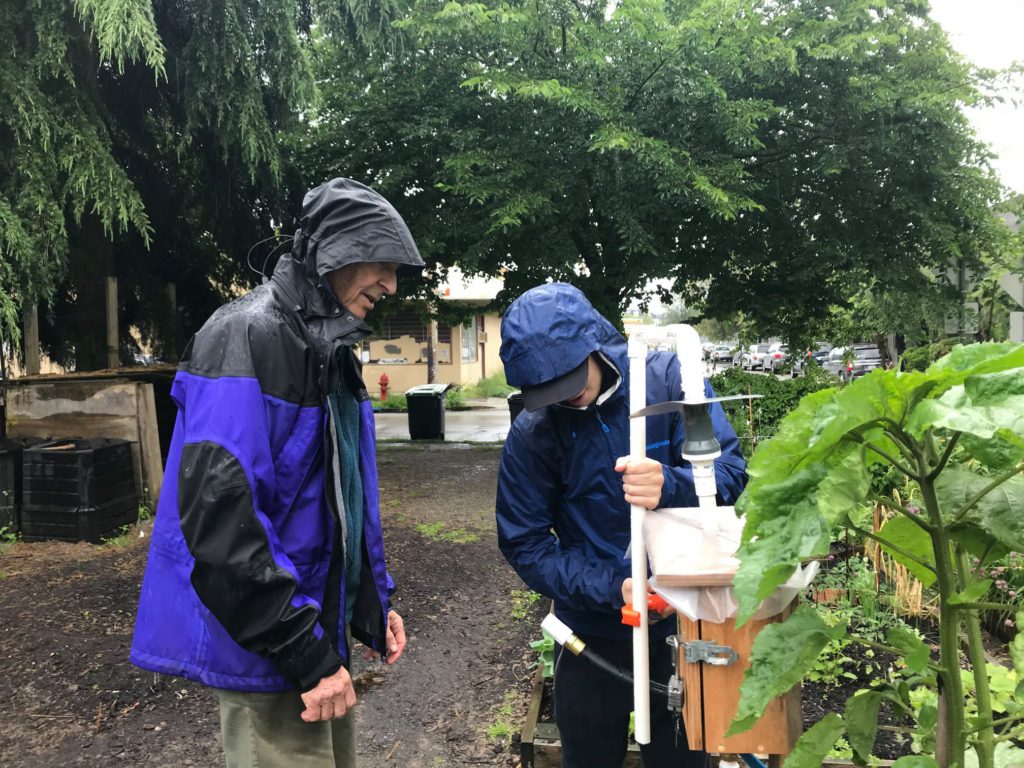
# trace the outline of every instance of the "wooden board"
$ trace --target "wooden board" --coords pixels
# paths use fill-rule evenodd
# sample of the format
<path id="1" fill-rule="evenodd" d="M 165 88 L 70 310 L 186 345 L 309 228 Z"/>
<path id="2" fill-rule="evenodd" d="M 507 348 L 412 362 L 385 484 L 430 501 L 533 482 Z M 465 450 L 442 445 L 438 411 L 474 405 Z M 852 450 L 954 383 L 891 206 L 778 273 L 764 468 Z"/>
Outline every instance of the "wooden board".
<path id="1" fill-rule="evenodd" d="M 22 382 L 7 389 L 7 432 L 10 437 L 96 438 L 101 437 L 132 441 L 133 468 L 140 496 L 146 491 L 152 505 L 158 497 L 162 483 L 162 465 L 152 384 L 119 379 L 64 380 L 59 378 L 50 378 L 44 381 Z"/>
<path id="2" fill-rule="evenodd" d="M 691 746 L 711 752 L 726 752 L 788 755 L 801 732 L 802 724 L 799 687 L 774 700 L 754 727 L 746 732 L 726 738 L 725 733 L 737 710 L 739 701 L 739 688 L 749 663 L 750 650 L 757 635 L 766 624 L 784 620 L 790 611 L 766 620 L 748 622 L 737 630 L 734 619 L 718 624 L 705 621 L 696 622 L 680 615 L 680 632 L 684 640 L 700 639 L 733 648 L 740 656 L 732 665 L 717 666 L 700 663 L 686 663 L 680 651 L 680 670 L 685 683 L 684 721 Z"/>
<path id="3" fill-rule="evenodd" d="M 656 579 L 657 585 L 667 587 L 709 587 L 732 586 L 736 572 L 731 570 L 730 572 L 693 574 L 682 575 L 676 574 L 657 574 Z"/>

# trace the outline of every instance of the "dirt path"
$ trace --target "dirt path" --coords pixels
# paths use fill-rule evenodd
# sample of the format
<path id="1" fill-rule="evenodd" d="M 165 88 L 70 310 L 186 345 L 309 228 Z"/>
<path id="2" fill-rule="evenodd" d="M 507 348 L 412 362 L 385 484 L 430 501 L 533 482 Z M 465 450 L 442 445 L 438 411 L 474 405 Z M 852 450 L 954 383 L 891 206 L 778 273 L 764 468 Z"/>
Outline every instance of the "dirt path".
<path id="1" fill-rule="evenodd" d="M 527 643 L 539 636 L 540 602 L 535 603 L 495 549 L 493 499 L 499 449 L 491 446 L 390 444 L 382 447 L 379 460 L 389 565 L 399 587 L 396 601 L 411 637 L 405 656 L 393 667 L 359 661 L 354 669 L 359 697 L 360 765 L 364 767 L 513 766 L 517 764 L 517 734 L 525 708 L 533 658 Z M 127 538 L 98 547 L 54 543 L 13 545 L 0 554 L 0 765 L 17 768 L 89 765 L 160 766 L 214 766 L 223 764 L 215 700 L 202 686 L 137 670 L 126 662 L 148 539 L 133 530 Z"/>

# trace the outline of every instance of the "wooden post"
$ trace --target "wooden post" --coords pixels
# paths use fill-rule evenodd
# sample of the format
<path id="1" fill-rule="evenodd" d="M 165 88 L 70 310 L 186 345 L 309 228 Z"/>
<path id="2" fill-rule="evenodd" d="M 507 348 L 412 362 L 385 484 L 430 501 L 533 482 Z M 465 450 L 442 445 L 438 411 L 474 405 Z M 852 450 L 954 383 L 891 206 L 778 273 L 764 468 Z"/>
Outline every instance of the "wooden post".
<path id="1" fill-rule="evenodd" d="M 23 313 L 25 361 L 25 375 L 38 375 L 41 369 L 40 362 L 39 332 L 38 319 L 38 305 L 34 302 L 24 308 Z"/>
<path id="2" fill-rule="evenodd" d="M 427 383 L 436 383 L 437 369 L 436 351 L 438 342 L 438 329 L 436 320 L 431 320 L 428 327 Z"/>
<path id="3" fill-rule="evenodd" d="M 117 278 L 109 275 L 106 279 L 106 325 L 107 367 L 112 369 L 118 367 L 120 362 L 119 353 L 118 322 L 117 287 Z"/>

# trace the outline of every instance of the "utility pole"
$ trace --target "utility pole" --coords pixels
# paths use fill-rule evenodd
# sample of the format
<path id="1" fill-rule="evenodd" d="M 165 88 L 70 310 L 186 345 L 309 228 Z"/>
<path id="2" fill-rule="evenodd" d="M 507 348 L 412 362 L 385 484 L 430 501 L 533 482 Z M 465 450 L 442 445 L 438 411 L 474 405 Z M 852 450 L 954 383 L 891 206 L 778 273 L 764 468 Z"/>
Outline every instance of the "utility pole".
<path id="1" fill-rule="evenodd" d="M 1008 273 L 1000 278 L 999 283 L 1002 288 L 1020 307 L 1024 308 L 1024 282 L 1019 274 Z M 1024 342 L 1024 311 L 1012 311 L 1010 315 L 1008 340 L 1016 342 Z M 1018 234 L 1020 230 L 1020 221 L 1013 213 L 1004 213 L 1002 218 L 1013 233 Z M 1018 272 L 1024 273 L 1024 259 L 1018 265 Z"/>

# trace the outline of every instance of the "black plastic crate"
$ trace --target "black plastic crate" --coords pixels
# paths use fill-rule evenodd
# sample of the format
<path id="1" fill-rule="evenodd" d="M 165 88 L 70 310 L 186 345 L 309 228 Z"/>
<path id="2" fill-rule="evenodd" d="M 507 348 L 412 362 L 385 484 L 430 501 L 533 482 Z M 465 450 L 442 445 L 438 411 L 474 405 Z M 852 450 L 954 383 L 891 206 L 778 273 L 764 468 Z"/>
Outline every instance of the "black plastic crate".
<path id="1" fill-rule="evenodd" d="M 23 452 L 26 447 L 40 443 L 44 439 L 35 437 L 0 439 L 0 529 L 5 529 L 11 533 L 18 533 L 20 529 L 20 512 L 22 501 Z"/>
<path id="2" fill-rule="evenodd" d="M 21 537 L 28 541 L 47 539 L 99 542 L 122 526 L 137 520 L 139 499 L 135 483 L 130 441 L 109 439 L 52 441 L 25 449 L 23 456 L 23 500 L 21 514 Z"/>

